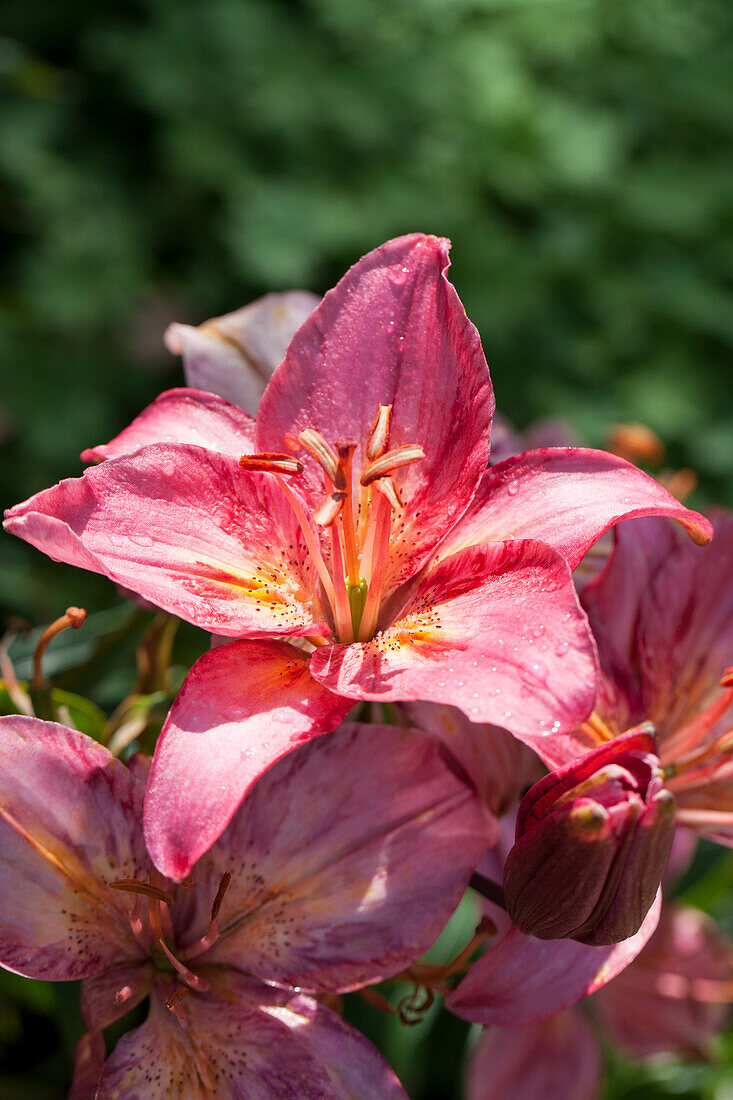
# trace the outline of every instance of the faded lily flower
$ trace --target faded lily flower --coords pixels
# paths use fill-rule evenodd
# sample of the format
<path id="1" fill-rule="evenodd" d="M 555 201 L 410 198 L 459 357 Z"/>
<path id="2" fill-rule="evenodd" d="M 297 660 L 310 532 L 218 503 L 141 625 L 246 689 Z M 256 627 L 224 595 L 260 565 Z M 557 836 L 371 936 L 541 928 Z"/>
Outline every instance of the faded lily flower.
<path id="1" fill-rule="evenodd" d="M 669 858 L 674 832 L 674 797 L 666 790 L 653 736 L 643 732 L 630 732 L 548 775 L 533 786 L 520 804 L 516 825 L 516 841 L 504 864 L 504 887 L 509 915 L 519 931 L 544 939 L 571 938 L 593 946 L 621 942 L 637 932 L 653 902 Z"/>
<path id="2" fill-rule="evenodd" d="M 171 352 L 182 356 L 186 384 L 190 387 L 220 395 L 254 416 L 263 393 L 273 372 L 282 360 L 293 335 L 319 303 L 318 297 L 305 291 L 291 291 L 277 294 L 269 294 L 227 315 L 211 319 L 196 327 L 178 323 L 170 325 L 165 334 L 166 345 Z"/>
<path id="3" fill-rule="evenodd" d="M 80 1045 L 72 1100 L 163 1100 L 175 1094 L 190 1100 L 232 1100 L 246 1096 L 287 1100 L 406 1100 L 397 1079 L 371 1045 L 312 995 L 355 989 L 390 976 L 415 960 L 435 938 L 458 901 L 486 842 L 486 816 L 471 790 L 444 764 L 435 743 L 417 732 L 351 724 L 279 762 L 254 788 L 220 840 L 194 868 L 192 880 L 177 886 L 154 870 L 140 829 L 147 762 L 134 758 L 130 769 L 84 734 L 30 717 L 0 718 L 0 961 L 18 974 L 50 980 L 82 980 L 82 1010 L 89 1032 Z M 124 1035 L 105 1062 L 102 1031 L 147 996 L 151 1005 L 144 1025 Z M 353 777 L 346 794 L 342 780 L 345 770 Z"/>
<path id="4" fill-rule="evenodd" d="M 479 339 L 447 277 L 447 241 L 416 234 L 387 243 L 358 262 L 300 327 L 266 389 L 255 424 L 243 411 L 213 395 L 185 389 L 164 394 L 113 441 L 85 455 L 106 462 L 9 510 L 5 526 L 55 558 L 100 572 L 163 608 L 219 635 L 247 639 L 208 653 L 193 669 L 158 742 L 146 811 L 148 841 L 158 869 L 180 879 L 225 827 L 244 793 L 262 771 L 301 740 L 334 727 L 354 700 L 448 702 L 475 721 L 499 724 L 521 737 L 572 730 L 590 710 L 595 692 L 595 653 L 568 574 L 592 543 L 619 518 L 648 513 L 673 516 L 701 543 L 711 534 L 707 520 L 683 507 L 658 484 L 622 459 L 596 451 L 571 448 L 533 450 L 487 469 L 494 397 Z M 308 651 L 272 638 L 308 638 Z M 192 771 L 201 777 L 194 797 L 187 779 Z"/>

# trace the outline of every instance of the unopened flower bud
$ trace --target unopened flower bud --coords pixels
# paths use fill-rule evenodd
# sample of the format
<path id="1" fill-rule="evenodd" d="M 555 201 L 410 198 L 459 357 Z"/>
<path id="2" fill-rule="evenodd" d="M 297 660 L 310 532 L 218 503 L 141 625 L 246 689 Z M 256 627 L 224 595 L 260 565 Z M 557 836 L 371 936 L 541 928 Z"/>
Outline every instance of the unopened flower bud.
<path id="1" fill-rule="evenodd" d="M 670 852 L 674 831 L 674 798 L 664 787 L 664 777 L 652 735 L 636 730 L 619 737 L 542 779 L 531 788 L 519 807 L 514 845 L 504 867 L 504 886 L 509 914 L 519 931 L 544 939 L 572 938 L 590 945 L 610 945 L 636 934 L 656 895 Z"/>

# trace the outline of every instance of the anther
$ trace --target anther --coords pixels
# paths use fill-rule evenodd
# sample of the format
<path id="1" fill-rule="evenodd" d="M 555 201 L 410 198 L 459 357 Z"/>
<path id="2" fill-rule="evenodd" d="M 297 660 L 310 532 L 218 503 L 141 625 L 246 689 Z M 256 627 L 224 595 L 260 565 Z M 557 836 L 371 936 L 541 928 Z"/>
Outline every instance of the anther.
<path id="1" fill-rule="evenodd" d="M 658 435 L 647 426 L 637 422 L 626 423 L 613 425 L 608 434 L 608 449 L 614 453 L 630 461 L 636 462 L 643 461 L 655 465 L 661 464 L 665 457 L 665 450 L 664 445 Z"/>
<path id="2" fill-rule="evenodd" d="M 325 498 L 313 515 L 314 522 L 320 527 L 329 527 L 335 520 L 343 508 L 343 503 L 347 494 L 343 491 L 336 491 Z"/>
<path id="3" fill-rule="evenodd" d="M 135 880 L 131 880 L 124 879 L 114 881 L 109 884 L 111 888 L 119 891 L 145 895 L 154 900 L 162 902 L 168 905 L 172 905 L 174 900 L 173 895 L 162 889 L 147 883 L 142 883 Z"/>
<path id="4" fill-rule="evenodd" d="M 338 456 L 322 435 L 314 429 L 306 429 L 297 436 L 303 446 L 319 464 L 331 482 L 338 489 L 344 489 L 344 475 L 339 466 Z"/>
<path id="5" fill-rule="evenodd" d="M 180 1002 L 184 998 L 189 994 L 189 989 L 183 986 L 179 986 L 171 996 L 165 1002 L 166 1006 L 176 1018 L 179 1024 L 182 1028 L 187 1029 L 188 1023 L 186 1016 L 185 1010 Z"/>
<path id="6" fill-rule="evenodd" d="M 392 405 L 380 405 L 377 415 L 372 426 L 366 449 L 367 460 L 372 461 L 382 456 L 388 447 L 392 410 Z"/>
<path id="7" fill-rule="evenodd" d="M 180 986 L 165 1000 L 166 1007 L 173 1012 L 174 1007 L 180 1000 L 189 995 L 189 989 L 184 986 Z"/>
<path id="8" fill-rule="evenodd" d="M 397 511 L 403 507 L 403 503 L 398 489 L 395 483 L 391 477 L 386 477 L 376 480 L 374 484 L 376 489 L 380 491 L 387 499 L 393 511 Z"/>
<path id="9" fill-rule="evenodd" d="M 216 920 L 219 912 L 226 892 L 230 884 L 232 875 L 227 871 L 221 877 L 218 889 L 211 908 L 211 921 Z"/>
<path id="10" fill-rule="evenodd" d="M 264 452 L 257 454 L 241 456 L 238 460 L 240 467 L 247 470 L 288 475 L 296 475 L 302 473 L 304 468 L 302 463 L 291 455 L 275 452 Z"/>
<path id="11" fill-rule="evenodd" d="M 425 457 L 422 447 L 416 444 L 407 444 L 388 451 L 368 464 L 363 471 L 360 479 L 362 486 L 367 486 L 377 479 L 389 475 L 398 468 L 415 463 Z"/>

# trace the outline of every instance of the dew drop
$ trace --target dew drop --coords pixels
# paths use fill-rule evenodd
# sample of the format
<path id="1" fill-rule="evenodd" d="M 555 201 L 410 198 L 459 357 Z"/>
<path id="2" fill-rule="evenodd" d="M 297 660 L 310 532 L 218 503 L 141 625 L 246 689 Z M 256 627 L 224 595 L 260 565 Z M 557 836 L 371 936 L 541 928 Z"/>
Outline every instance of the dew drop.
<path id="1" fill-rule="evenodd" d="M 539 624 L 532 629 L 532 635 L 536 638 L 541 637 L 545 630 L 545 625 Z"/>
<path id="2" fill-rule="evenodd" d="M 562 641 L 557 647 L 555 651 L 557 656 L 560 657 L 564 656 L 568 651 L 569 647 L 569 643 L 566 641 Z"/>
<path id="3" fill-rule="evenodd" d="M 507 487 L 507 491 L 508 495 L 513 496 L 517 494 L 519 487 L 519 483 L 515 478 Z"/>

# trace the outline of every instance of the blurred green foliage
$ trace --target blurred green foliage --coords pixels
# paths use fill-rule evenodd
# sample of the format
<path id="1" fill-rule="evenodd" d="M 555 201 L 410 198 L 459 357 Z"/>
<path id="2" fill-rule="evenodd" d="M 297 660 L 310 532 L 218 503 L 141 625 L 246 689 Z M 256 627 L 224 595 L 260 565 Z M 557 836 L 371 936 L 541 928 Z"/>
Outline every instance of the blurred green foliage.
<path id="1" fill-rule="evenodd" d="M 4 257 L 0 313 L 0 488 L 6 505 L 79 470 L 78 450 L 109 438 L 161 389 L 180 380 L 177 364 L 162 350 L 161 333 L 171 319 L 198 322 L 275 288 L 327 289 L 360 254 L 392 235 L 420 229 L 453 237 L 455 283 L 483 338 L 501 409 L 521 427 L 538 416 L 563 415 L 593 444 L 612 420 L 643 420 L 663 435 L 673 465 L 692 465 L 701 475 L 701 500 L 732 503 L 733 197 L 733 7 L 728 0 L 300 0 L 34 0 L 6 0 L 0 52 L 0 231 Z M 0 1094 L 10 1100 L 56 1096 L 54 1072 L 69 1061 L 68 1009 L 61 993 L 3 976 L 0 993 Z M 106 581 L 49 562 L 18 541 L 0 542 L 0 601 L 6 610 L 45 623 L 71 602 L 125 618 L 124 606 Z M 372 1020 L 364 1007 L 365 1027 L 386 1030 L 386 1048 L 421 1098 L 447 1096 L 446 1069 L 467 1033 L 463 1024 L 433 1015 L 410 1033 Z M 723 1096 L 723 1069 L 641 1072 L 614 1061 L 608 1096 Z M 110 629 L 104 667 L 85 666 L 81 684 L 108 712 L 134 679 L 133 652 Z M 717 856 L 694 897 L 730 923 L 731 862 Z M 31 1056 L 19 1038 L 23 1022 L 34 1033 Z M 187 635 L 190 652 L 206 643 Z M 71 671 L 60 686 L 77 689 Z"/>

